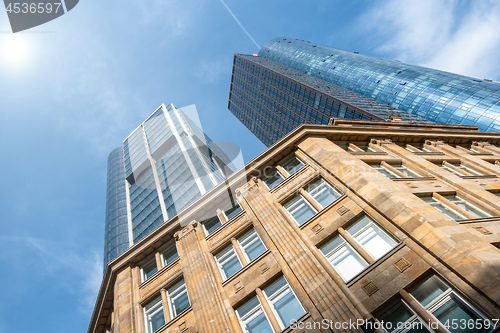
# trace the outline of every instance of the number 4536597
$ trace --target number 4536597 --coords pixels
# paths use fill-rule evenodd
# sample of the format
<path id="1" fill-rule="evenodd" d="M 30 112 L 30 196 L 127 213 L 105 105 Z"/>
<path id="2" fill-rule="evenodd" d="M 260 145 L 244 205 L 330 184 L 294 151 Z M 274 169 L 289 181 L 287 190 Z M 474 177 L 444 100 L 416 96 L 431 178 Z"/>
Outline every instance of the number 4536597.
<path id="1" fill-rule="evenodd" d="M 47 2 L 49 3 L 9 3 L 5 10 L 9 13 L 16 13 L 14 14 L 23 13 L 23 14 L 30 13 L 34 14 L 37 13 L 58 13 L 62 3 L 53 3 Z"/>

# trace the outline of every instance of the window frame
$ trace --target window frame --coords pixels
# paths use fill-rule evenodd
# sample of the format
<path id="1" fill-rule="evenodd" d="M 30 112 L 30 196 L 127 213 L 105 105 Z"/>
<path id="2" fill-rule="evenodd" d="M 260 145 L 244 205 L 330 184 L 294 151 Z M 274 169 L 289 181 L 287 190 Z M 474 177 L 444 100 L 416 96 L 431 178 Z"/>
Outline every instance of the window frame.
<path id="1" fill-rule="evenodd" d="M 168 288 L 166 292 L 167 296 L 167 302 L 169 307 L 170 319 L 171 320 L 175 319 L 177 317 L 187 309 L 192 306 L 191 305 L 191 304 L 185 281 L 184 282 L 184 279 L 180 280 L 169 288 Z M 173 300 L 178 299 L 182 294 L 186 294 L 188 300 L 189 306 L 184 309 L 182 309 L 179 313 L 175 314 L 174 313 L 175 311 L 174 304 Z M 172 297 L 171 293 L 177 293 L 177 292 L 184 287 L 184 291 L 179 292 L 179 294 L 174 297 Z"/>
<path id="2" fill-rule="evenodd" d="M 301 317 L 307 313 L 305 307 L 303 306 L 289 282 L 283 274 L 281 277 L 272 280 L 266 287 L 261 290 L 271 310 L 281 329 L 283 330 L 292 324 L 286 325 L 286 323 L 283 323 L 276 309 L 275 304 L 291 292 L 295 298 L 300 307 L 303 312 Z M 266 291 L 269 287 L 275 283 L 282 279 L 287 283 L 271 295 L 267 295 Z M 289 291 L 285 293 L 281 292 L 286 289 L 289 289 Z M 294 319 L 298 320 L 300 317 Z M 276 298 L 272 300 L 272 298 Z"/>
<path id="3" fill-rule="evenodd" d="M 162 327 L 166 325 L 165 315 L 163 306 L 163 302 L 161 296 L 155 299 L 147 304 L 143 307 L 143 311 L 146 329 L 146 333 L 153 333 L 159 331 Z M 148 316 L 152 316 L 158 313 L 160 311 L 162 312 L 164 324 L 157 329 L 158 330 L 153 330 L 152 325 L 152 323 L 148 317 Z M 153 304 L 150 309 L 147 310 L 147 307 L 151 305 L 152 304 Z"/>
<path id="4" fill-rule="evenodd" d="M 341 198 L 342 197 L 342 193 L 337 190 L 337 189 L 324 179 L 324 178 L 321 177 L 314 182 L 307 185 L 307 189 L 305 191 L 310 195 L 312 199 L 324 209 Z M 316 199 L 315 194 L 317 197 L 318 193 L 314 194 L 313 193 L 313 192 L 318 191 L 323 185 L 327 187 L 338 196 L 331 202 L 325 206 L 324 206 Z M 312 189 L 311 190 L 311 185 L 312 185 L 316 186 Z M 318 210 L 318 212 L 316 214 L 320 212 Z"/>
<path id="5" fill-rule="evenodd" d="M 246 329 L 248 323 L 255 319 L 262 313 L 263 313 L 265 317 L 270 328 L 273 330 L 272 325 L 267 313 L 264 310 L 263 306 L 257 295 L 250 298 L 245 302 L 235 309 L 235 312 L 240 323 L 243 332 L 248 332 Z M 250 303 L 253 299 L 257 300 L 258 305 L 250 309 L 245 315 L 241 316 L 238 310 L 239 309 L 248 303 Z"/>
<path id="6" fill-rule="evenodd" d="M 170 245 L 162 251 L 161 252 L 160 254 L 161 260 L 163 267 L 165 267 L 169 265 L 173 262 L 178 258 L 179 258 L 179 255 L 175 241 L 174 243 Z M 168 251 L 172 249 L 172 248 L 176 250 L 175 251 L 176 257 L 174 258 L 168 262 L 167 259 L 169 259 L 165 257 L 165 255 Z"/>
<path id="7" fill-rule="evenodd" d="M 142 283 L 148 280 L 153 276 L 159 271 L 156 261 L 156 257 L 153 257 L 153 258 L 149 260 L 142 265 L 141 266 L 140 270 L 141 276 L 141 283 Z M 149 265 L 153 266 L 153 264 L 155 268 L 150 271 L 157 270 L 152 274 L 149 276 L 148 277 L 146 272 L 145 274 L 145 268 L 149 266 Z"/>
<path id="8" fill-rule="evenodd" d="M 374 263 L 382 259 L 402 242 L 389 233 L 372 218 L 365 213 L 361 213 L 349 222 L 345 224 L 346 228 L 340 227 L 339 231 L 325 241 L 317 247 L 326 259 L 346 283 L 352 280 L 368 268 Z M 361 235 L 373 226 L 381 233 L 393 241 L 393 244 L 387 243 L 390 247 L 386 252 L 377 257 L 372 252 L 369 247 L 362 243 L 356 238 Z M 335 256 L 335 254 L 345 247 L 349 248 L 353 255 L 358 259 L 361 264 L 366 266 L 348 279 L 345 274 L 335 267 L 333 261 L 340 256 Z M 366 218 L 369 220 L 368 223 L 360 228 L 354 233 L 349 232 L 350 228 Z M 322 250 L 337 239 L 342 240 L 338 245 L 326 253 Z M 368 261 L 361 252 L 357 251 L 357 245 L 368 255 L 372 262 Z M 341 234 L 340 230 L 346 233 L 345 237 Z"/>
<path id="9" fill-rule="evenodd" d="M 245 258 L 248 262 L 249 263 L 253 262 L 255 260 L 261 255 L 268 250 L 257 231 L 254 227 L 253 228 L 249 230 L 237 238 L 236 239 L 237 242 L 240 247 Z M 259 256 L 253 260 L 250 260 L 246 250 L 245 251 L 245 246 L 247 247 L 251 245 L 257 241 L 257 239 L 261 243 L 265 250 Z M 247 240 L 251 238 L 252 234 L 254 234 L 257 236 L 256 240 L 249 241 Z M 245 236 L 248 236 L 242 243 L 242 241 L 239 240 Z M 243 242 L 247 242 L 248 244 L 247 245 L 243 245 Z"/>
<path id="10" fill-rule="evenodd" d="M 216 254 L 214 256 L 215 259 L 220 272 L 223 278 L 223 282 L 227 280 L 239 272 L 244 266 L 241 260 L 238 255 L 236 250 L 233 245 L 234 244 L 230 244 Z M 238 270 L 233 273 L 232 275 L 228 276 L 223 268 L 224 263 L 232 259 L 235 256 L 240 266 Z"/>
<path id="11" fill-rule="evenodd" d="M 313 217 L 317 215 L 320 212 L 301 194 L 299 193 L 295 196 L 294 196 L 288 200 L 283 204 L 283 206 L 288 213 L 292 218 L 299 226 L 303 225 Z M 296 207 L 301 201 L 305 203 L 305 205 L 309 207 L 314 213 L 313 215 L 303 222 L 301 223 L 295 218 L 293 214 L 297 209 Z M 297 198 L 301 198 L 297 200 L 294 199 Z M 293 212 L 291 208 L 291 207 L 293 207 Z"/>

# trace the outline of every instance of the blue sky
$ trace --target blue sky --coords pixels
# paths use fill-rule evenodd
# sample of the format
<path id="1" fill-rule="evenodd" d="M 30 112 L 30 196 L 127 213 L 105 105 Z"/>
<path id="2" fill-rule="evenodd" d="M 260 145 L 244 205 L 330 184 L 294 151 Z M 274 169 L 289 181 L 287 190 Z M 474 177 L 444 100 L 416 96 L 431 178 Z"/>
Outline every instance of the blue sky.
<path id="1" fill-rule="evenodd" d="M 23 33 L 11 34 L 6 13 L 0 10 L 0 150 L 2 181 L 0 189 L 0 268 L 0 332 L 86 332 L 102 275 L 102 264 L 106 167 L 107 154 L 162 103 L 172 103 L 179 107 L 195 103 L 205 131 L 216 141 L 234 142 L 241 147 L 246 162 L 263 151 L 265 147 L 227 111 L 233 53 L 256 53 L 258 48 L 242 29 L 220 0 L 130 0 L 114 1 L 82 0 L 71 12 L 53 21 Z M 277 36 L 288 36 L 358 52 L 493 80 L 500 81 L 500 32 L 500 3 L 493 1 L 424 0 L 414 1 L 257 0 L 249 1 L 226 0 L 227 4 L 246 30 L 259 45 Z"/>

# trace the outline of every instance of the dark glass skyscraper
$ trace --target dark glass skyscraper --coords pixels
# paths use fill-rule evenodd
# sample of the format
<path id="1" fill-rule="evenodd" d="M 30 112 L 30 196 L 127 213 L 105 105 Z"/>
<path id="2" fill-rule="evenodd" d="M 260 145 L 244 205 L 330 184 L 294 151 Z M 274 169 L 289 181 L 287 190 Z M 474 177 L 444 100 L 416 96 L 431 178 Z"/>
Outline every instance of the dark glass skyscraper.
<path id="1" fill-rule="evenodd" d="M 338 118 L 366 120 L 386 120 L 393 116 L 397 116 L 406 121 L 429 122 L 422 118 L 397 109 L 320 79 L 262 57 L 236 54 L 234 60 L 232 80 L 228 107 L 231 112 L 246 126 L 268 147 L 301 124 L 327 124 L 332 117 Z"/>
<path id="2" fill-rule="evenodd" d="M 407 64 L 397 61 L 378 58 L 293 39 L 280 37 L 273 39 L 264 45 L 258 55 L 284 65 L 373 99 L 401 110 L 420 116 L 436 123 L 474 125 L 484 131 L 500 131 L 500 83 L 485 79 L 474 78 L 423 67 Z"/>
<path id="3" fill-rule="evenodd" d="M 200 197 L 236 170 L 229 157 L 187 116 L 183 110 L 170 104 L 161 106 L 124 140 L 123 146 L 114 150 L 110 155 L 108 161 L 108 174 L 106 212 L 105 253 L 104 261 L 105 265 L 131 246 Z"/>
<path id="4" fill-rule="evenodd" d="M 228 109 L 253 132 L 267 147 L 299 125 L 305 123 L 325 124 L 332 117 L 354 119 L 381 120 L 393 115 L 401 116 L 403 120 L 449 124 L 476 125 L 480 130 L 500 131 L 500 83 L 445 72 L 332 48 L 294 39 L 280 37 L 267 42 L 256 56 L 235 55 Z"/>

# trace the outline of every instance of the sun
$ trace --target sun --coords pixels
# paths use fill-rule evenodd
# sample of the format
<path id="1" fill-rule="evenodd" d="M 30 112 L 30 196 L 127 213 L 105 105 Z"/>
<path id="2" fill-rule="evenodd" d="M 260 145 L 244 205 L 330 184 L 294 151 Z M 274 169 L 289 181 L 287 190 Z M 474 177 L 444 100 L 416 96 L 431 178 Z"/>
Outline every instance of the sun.
<path id="1" fill-rule="evenodd" d="M 4 65 L 19 65 L 26 64 L 29 58 L 30 50 L 27 36 L 22 34 L 7 34 L 3 35 L 0 35 L 0 59 Z"/>

